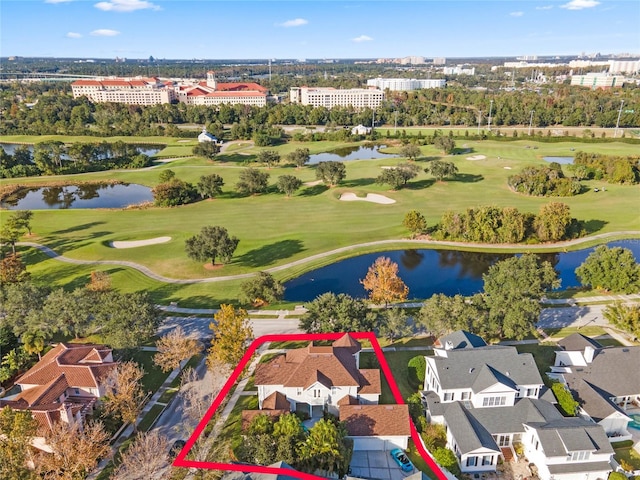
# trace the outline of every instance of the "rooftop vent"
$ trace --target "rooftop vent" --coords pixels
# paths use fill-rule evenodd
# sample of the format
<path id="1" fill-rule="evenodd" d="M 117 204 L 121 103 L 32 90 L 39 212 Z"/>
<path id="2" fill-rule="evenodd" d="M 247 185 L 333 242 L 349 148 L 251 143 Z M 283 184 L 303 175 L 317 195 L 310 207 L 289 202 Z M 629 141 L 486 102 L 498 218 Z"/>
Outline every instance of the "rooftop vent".
<path id="1" fill-rule="evenodd" d="M 469 370 L 470 375 L 472 373 L 474 373 L 472 372 L 476 369 L 473 367 L 472 366 Z"/>

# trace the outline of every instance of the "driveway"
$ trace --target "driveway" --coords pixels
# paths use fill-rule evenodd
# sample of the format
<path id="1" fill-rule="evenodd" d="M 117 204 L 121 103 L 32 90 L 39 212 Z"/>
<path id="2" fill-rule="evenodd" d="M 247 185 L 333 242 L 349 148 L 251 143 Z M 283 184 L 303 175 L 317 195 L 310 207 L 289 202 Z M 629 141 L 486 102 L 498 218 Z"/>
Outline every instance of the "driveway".
<path id="1" fill-rule="evenodd" d="M 401 480 L 410 475 L 414 472 L 403 472 L 399 466 L 394 462 L 388 451 L 383 452 L 379 451 L 354 451 L 350 465 L 351 469 L 350 476 L 367 479 L 392 480 Z"/>

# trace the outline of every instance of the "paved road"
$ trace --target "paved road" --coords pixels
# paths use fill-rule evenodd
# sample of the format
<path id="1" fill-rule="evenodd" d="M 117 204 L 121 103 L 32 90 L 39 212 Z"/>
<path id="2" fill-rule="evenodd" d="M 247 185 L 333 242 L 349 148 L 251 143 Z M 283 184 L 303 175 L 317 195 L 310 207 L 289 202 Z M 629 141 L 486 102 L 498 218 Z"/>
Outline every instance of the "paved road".
<path id="1" fill-rule="evenodd" d="M 187 334 L 201 340 L 207 340 L 211 338 L 211 332 L 209 328 L 212 318 L 192 317 L 169 317 L 163 321 L 158 331 L 158 335 L 163 335 L 176 326 L 180 325 Z M 303 333 L 299 328 L 299 321 L 296 317 L 291 319 L 263 319 L 251 320 L 255 338 L 265 335 L 272 334 Z"/>
<path id="2" fill-rule="evenodd" d="M 607 305 L 592 305 L 588 306 L 581 306 L 557 308 L 544 308 L 541 313 L 537 326 L 541 328 L 554 328 L 595 326 L 609 326 L 609 322 L 603 317 L 602 313 Z"/>
<path id="3" fill-rule="evenodd" d="M 427 245 L 455 247 L 465 247 L 486 248 L 490 247 L 493 252 L 502 249 L 512 250 L 516 248 L 522 251 L 533 251 L 541 249 L 558 248 L 564 248 L 577 245 L 599 239 L 603 239 L 625 235 L 640 236 L 640 231 L 623 231 L 621 232 L 610 232 L 551 244 L 529 245 L 512 244 L 504 245 L 491 245 L 476 243 L 424 240 L 393 239 L 369 242 L 347 246 L 313 255 L 305 258 L 267 269 L 265 271 L 272 273 L 320 259 L 336 254 L 373 246 L 381 246 L 391 244 L 404 244 L 416 246 Z M 114 260 L 79 260 L 59 255 L 53 250 L 48 247 L 32 242 L 18 242 L 17 245 L 36 248 L 40 250 L 46 255 L 56 260 L 68 263 L 92 265 L 101 264 L 126 266 L 137 270 L 155 280 L 166 283 L 183 284 L 208 283 L 219 282 L 229 280 L 251 278 L 255 273 L 242 274 L 208 278 L 188 279 L 174 279 L 157 274 L 147 267 L 133 262 Z"/>

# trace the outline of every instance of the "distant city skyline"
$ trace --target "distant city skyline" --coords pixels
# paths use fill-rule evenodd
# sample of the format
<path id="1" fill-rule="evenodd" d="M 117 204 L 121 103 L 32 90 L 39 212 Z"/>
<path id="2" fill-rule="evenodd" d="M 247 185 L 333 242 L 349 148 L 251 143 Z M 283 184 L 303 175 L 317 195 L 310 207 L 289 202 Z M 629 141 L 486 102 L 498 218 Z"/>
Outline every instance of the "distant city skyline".
<path id="1" fill-rule="evenodd" d="M 312 1 L 134 0 L 3 0 L 0 4 L 0 56 L 95 58 L 220 59 L 392 58 L 409 56 L 440 57 L 470 57 L 575 55 L 588 53 L 640 55 L 640 3 L 636 0 L 496 0 L 352 1 Z"/>

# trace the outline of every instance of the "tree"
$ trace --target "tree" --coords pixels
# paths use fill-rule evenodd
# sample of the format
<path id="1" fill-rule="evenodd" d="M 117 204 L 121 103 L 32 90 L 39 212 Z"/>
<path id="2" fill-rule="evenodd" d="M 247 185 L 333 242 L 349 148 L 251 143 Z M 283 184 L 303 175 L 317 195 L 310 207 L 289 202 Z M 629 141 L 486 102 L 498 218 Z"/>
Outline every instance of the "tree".
<path id="1" fill-rule="evenodd" d="M 302 186 L 303 182 L 298 178 L 294 176 L 290 175 L 284 175 L 277 178 L 278 179 L 276 184 L 277 190 L 289 197 L 294 193 Z"/>
<path id="2" fill-rule="evenodd" d="M 421 156 L 421 150 L 417 145 L 413 144 L 408 144 L 401 147 L 399 153 L 400 157 L 406 157 L 409 161 L 414 161 Z"/>
<path id="3" fill-rule="evenodd" d="M 439 149 L 443 151 L 444 154 L 451 154 L 455 150 L 456 146 L 455 142 L 452 137 L 438 136 L 434 140 L 434 146 Z"/>
<path id="4" fill-rule="evenodd" d="M 47 335 L 44 331 L 40 330 L 31 330 L 24 333 L 21 338 L 23 344 L 23 348 L 25 352 L 31 355 L 37 354 L 39 359 L 41 359 L 41 353 L 46 345 Z"/>
<path id="5" fill-rule="evenodd" d="M 319 296 L 307 305 L 307 312 L 300 318 L 300 328 L 308 333 L 347 332 L 374 331 L 377 317 L 376 313 L 370 310 L 365 302 L 345 294 L 335 294 L 331 291 Z"/>
<path id="6" fill-rule="evenodd" d="M 235 309 L 232 305 L 222 304 L 219 311 L 214 316 L 214 321 L 210 325 L 213 334 L 213 338 L 209 351 L 207 361 L 210 369 L 213 370 L 215 366 L 220 364 L 228 366 L 235 367 L 239 364 L 245 354 L 247 343 L 253 340 L 253 331 L 247 313 L 244 309 Z"/>
<path id="7" fill-rule="evenodd" d="M 106 272 L 102 271 L 91 271 L 90 278 L 90 282 L 87 284 L 86 289 L 91 292 L 106 292 L 111 290 L 111 279 L 110 275 Z"/>
<path id="8" fill-rule="evenodd" d="M 540 315 L 540 299 L 546 291 L 560 286 L 560 282 L 555 271 L 549 261 L 539 262 L 535 255 L 527 253 L 519 257 L 512 257 L 492 265 L 487 272 L 483 275 L 485 300 L 489 310 L 489 324 L 497 326 L 499 337 L 515 338 L 519 340 L 532 333 Z"/>
<path id="9" fill-rule="evenodd" d="M 425 232 L 427 228 L 427 224 L 426 219 L 421 213 L 416 210 L 410 210 L 405 216 L 403 220 L 403 226 L 409 230 L 412 234 L 412 238 Z"/>
<path id="10" fill-rule="evenodd" d="M 410 359 L 407 365 L 408 371 L 408 378 L 411 385 L 421 390 L 424 383 L 426 372 L 426 361 L 424 355 L 418 355 Z"/>
<path id="11" fill-rule="evenodd" d="M 568 230 L 572 223 L 569 205 L 559 202 L 553 202 L 541 206 L 540 210 L 534 221 L 534 228 L 540 241 L 557 241 L 566 238 Z"/>
<path id="12" fill-rule="evenodd" d="M 345 474 L 351 459 L 345 440 L 346 432 L 344 427 L 341 428 L 330 420 L 322 419 L 315 424 L 310 430 L 309 434 L 303 443 L 301 443 L 299 450 L 300 460 L 306 465 L 308 470 L 313 472 L 318 469 L 324 472 L 331 473 L 337 473 L 339 478 Z"/>
<path id="13" fill-rule="evenodd" d="M 262 163 L 267 165 L 270 168 L 275 164 L 279 163 L 281 158 L 279 153 L 274 150 L 260 150 L 257 155 L 257 160 Z"/>
<path id="14" fill-rule="evenodd" d="M 22 261 L 19 254 L 9 254 L 0 260 L 0 284 L 13 283 L 20 283 L 26 281 L 31 276 L 26 270 L 26 266 Z"/>
<path id="15" fill-rule="evenodd" d="M 630 333 L 638 339 L 640 336 L 640 305 L 636 304 L 628 304 L 626 305 L 619 301 L 607 306 L 602 315 L 612 324 L 617 327 Z"/>
<path id="16" fill-rule="evenodd" d="M 38 473 L 46 479 L 81 480 L 97 466 L 99 459 L 106 457 L 111 453 L 109 442 L 109 435 L 101 422 L 89 422 L 81 428 L 79 422 L 72 425 L 59 421 L 53 424 L 51 431 L 46 435 L 47 442 L 53 453 L 44 453 L 38 458 L 37 465 Z"/>
<path id="17" fill-rule="evenodd" d="M 136 362 L 130 361 L 126 361 L 120 363 L 110 371 L 105 381 L 105 394 L 102 400 L 106 414 L 112 414 L 121 419 L 125 423 L 131 423 L 136 430 L 136 420 L 144 405 L 143 402 L 146 396 L 145 392 L 143 391 L 141 381 L 144 375 L 144 371 Z"/>
<path id="18" fill-rule="evenodd" d="M 100 332 L 106 343 L 117 349 L 138 347 L 148 339 L 154 335 L 162 319 L 160 312 L 146 292 L 124 293 L 111 291 L 101 294 L 94 310 L 94 324 L 100 326 Z"/>
<path id="19" fill-rule="evenodd" d="M 92 322 L 95 310 L 94 299 L 87 295 L 85 290 L 80 288 L 72 292 L 67 292 L 63 289 L 59 288 L 48 295 L 43 308 L 43 313 L 45 318 L 55 323 L 56 329 L 66 334 L 72 334 L 76 339 L 87 333 Z"/>
<path id="20" fill-rule="evenodd" d="M 154 357 L 154 363 L 160 367 L 164 373 L 179 368 L 181 362 L 190 358 L 200 352 L 201 346 L 197 339 L 187 336 L 181 327 L 177 326 L 167 334 L 161 337 L 156 343 L 158 353 Z"/>
<path id="21" fill-rule="evenodd" d="M 212 142 L 206 141 L 208 142 L 201 142 L 197 145 L 193 147 L 193 155 L 200 156 L 206 158 L 212 161 L 220 151 L 220 145 L 217 143 L 212 141 Z"/>
<path id="22" fill-rule="evenodd" d="M 558 405 L 564 416 L 572 417 L 576 416 L 576 412 L 579 406 L 579 404 L 573 397 L 570 391 L 566 388 L 564 384 L 558 381 L 552 381 L 551 388 L 556 397 L 558 401 Z"/>
<path id="23" fill-rule="evenodd" d="M 186 240 L 185 245 L 185 249 L 188 257 L 198 261 L 205 261 L 210 259 L 213 266 L 218 257 L 223 264 L 230 261 L 240 240 L 235 236 L 230 237 L 226 228 L 219 226 L 206 226 L 202 228 L 200 233 Z"/>
<path id="24" fill-rule="evenodd" d="M 453 177 L 457 174 L 458 170 L 454 163 L 435 160 L 434 159 L 425 170 L 425 172 L 429 173 L 436 178 L 437 181 L 441 182 L 444 178 Z"/>
<path id="25" fill-rule="evenodd" d="M 618 293 L 634 293 L 640 288 L 640 264 L 637 263 L 632 251 L 621 247 L 610 247 L 602 245 L 597 247 L 575 271 L 576 275 L 583 286 L 588 286 L 595 289 L 601 289 Z"/>
<path id="26" fill-rule="evenodd" d="M 243 195 L 252 195 L 265 192 L 268 186 L 269 173 L 261 171 L 257 169 L 249 167 L 242 171 L 239 176 L 239 180 L 236 184 L 236 190 Z"/>
<path id="27" fill-rule="evenodd" d="M 283 298 L 285 289 L 281 282 L 277 281 L 272 275 L 267 272 L 259 272 L 258 275 L 244 282 L 241 286 L 241 293 L 243 301 L 246 303 L 258 306 L 274 302 Z"/>
<path id="28" fill-rule="evenodd" d="M 416 177 L 420 169 L 415 163 L 404 163 L 391 168 L 385 168 L 379 176 L 377 177 L 376 182 L 380 184 L 388 184 L 395 190 L 399 189 L 407 185 L 408 181 Z"/>
<path id="29" fill-rule="evenodd" d="M 451 450 L 447 448 L 441 447 L 431 451 L 431 452 L 435 461 L 450 472 L 456 477 L 460 475 L 460 470 L 455 453 Z"/>
<path id="30" fill-rule="evenodd" d="M 169 447 L 168 439 L 156 430 L 138 434 L 129 448 L 121 455 L 120 462 L 114 473 L 110 477 L 111 480 L 144 480 L 155 478 L 165 469 L 169 459 L 168 453 Z"/>
<path id="31" fill-rule="evenodd" d="M 393 341 L 399 338 L 410 336 L 413 332 L 413 328 L 409 323 L 409 318 L 406 312 L 400 308 L 392 308 L 386 310 L 381 316 L 378 332 L 383 337 L 390 341 Z"/>
<path id="32" fill-rule="evenodd" d="M 21 231 L 26 229 L 29 235 L 33 234 L 32 233 L 31 226 L 31 221 L 33 217 L 33 212 L 30 210 L 18 210 L 10 216 L 7 220 L 8 223 L 18 230 Z"/>
<path id="33" fill-rule="evenodd" d="M 346 176 L 346 168 L 343 162 L 329 161 L 324 162 L 319 162 L 316 169 L 316 178 L 326 184 L 332 187 L 335 186 L 343 180 Z"/>
<path id="34" fill-rule="evenodd" d="M 210 174 L 201 176 L 199 181 L 196 186 L 198 192 L 202 198 L 214 198 L 222 193 L 222 187 L 224 184 L 223 178 L 216 174 Z"/>
<path id="35" fill-rule="evenodd" d="M 190 183 L 175 178 L 170 181 L 158 184 L 152 190 L 155 205 L 163 207 L 170 206 L 176 206 L 191 203 L 197 199 L 198 194 L 194 186 Z"/>
<path id="36" fill-rule="evenodd" d="M 162 183 L 170 182 L 176 178 L 175 172 L 174 171 L 170 169 L 165 169 L 167 170 L 162 170 L 159 175 L 159 182 Z"/>
<path id="37" fill-rule="evenodd" d="M 286 159 L 291 162 L 295 164 L 297 168 L 301 168 L 309 161 L 310 157 L 310 152 L 308 148 L 298 148 L 286 155 Z"/>
<path id="38" fill-rule="evenodd" d="M 30 443 L 37 432 L 37 424 L 30 411 L 22 410 L 14 410 L 8 406 L 6 406 L 0 410 L 0 478 L 8 480 L 24 480 L 33 478 L 34 476 L 27 466 L 27 462 L 31 459 Z"/>
<path id="39" fill-rule="evenodd" d="M 360 282 L 369 293 L 369 297 L 372 302 L 378 304 L 383 302 L 386 308 L 390 302 L 404 301 L 408 295 L 409 289 L 398 276 L 398 265 L 387 257 L 379 257 L 369 269 L 367 275 Z"/>
<path id="40" fill-rule="evenodd" d="M 21 230 L 18 229 L 14 226 L 8 222 L 0 228 L 0 245 L 10 245 L 12 250 L 12 254 L 16 256 L 16 244 L 22 234 Z"/>

